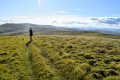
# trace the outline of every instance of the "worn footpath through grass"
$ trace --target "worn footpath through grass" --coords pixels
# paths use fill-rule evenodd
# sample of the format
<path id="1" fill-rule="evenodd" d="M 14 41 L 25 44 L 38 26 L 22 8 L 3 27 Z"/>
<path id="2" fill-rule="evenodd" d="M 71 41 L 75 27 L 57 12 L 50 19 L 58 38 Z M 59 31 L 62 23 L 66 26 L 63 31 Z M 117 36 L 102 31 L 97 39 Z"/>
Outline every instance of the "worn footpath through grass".
<path id="1" fill-rule="evenodd" d="M 35 44 L 31 43 L 28 45 L 29 54 L 29 58 L 31 62 L 32 66 L 32 71 L 33 69 L 34 75 L 35 75 L 37 80 L 40 80 L 38 79 L 43 80 L 63 80 L 58 71 L 59 70 L 56 70 L 52 64 L 53 63 L 50 63 L 49 59 L 48 59 L 45 57 L 41 55 L 41 51 L 40 50 Z"/>
<path id="2" fill-rule="evenodd" d="M 16 36 L 18 37 L 0 37 L 0 80 L 120 80 L 120 42 L 119 40 L 99 38 L 92 37 L 78 36 L 50 36 L 37 36 L 33 37 L 33 42 L 26 46 L 26 44 L 29 40 L 28 36 L 27 38 L 20 36 Z"/>

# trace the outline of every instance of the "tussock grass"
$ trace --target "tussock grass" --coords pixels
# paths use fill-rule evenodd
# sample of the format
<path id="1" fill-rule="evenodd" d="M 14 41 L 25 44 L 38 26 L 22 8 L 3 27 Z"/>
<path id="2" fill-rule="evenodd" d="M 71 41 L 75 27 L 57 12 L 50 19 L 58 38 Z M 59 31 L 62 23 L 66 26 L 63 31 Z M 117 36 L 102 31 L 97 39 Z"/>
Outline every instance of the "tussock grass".
<path id="1" fill-rule="evenodd" d="M 26 47 L 26 44 L 29 40 L 28 36 L 26 39 L 24 36 L 11 37 L 7 36 L 6 37 L 2 36 L 1 38 L 0 36 L 0 80 L 32 80 L 32 75 L 33 77 L 34 75 L 33 80 L 120 80 L 120 41 L 115 39 L 105 38 L 90 37 L 84 36 L 37 36 L 33 37 L 33 42 L 31 43 Z M 30 64 L 32 68 L 28 67 Z"/>
<path id="2" fill-rule="evenodd" d="M 26 59 L 25 50 L 24 37 L 0 37 L 0 80 L 26 80 L 28 79 L 28 75 L 27 73 L 28 71 L 26 69 Z"/>
<path id="3" fill-rule="evenodd" d="M 75 37 L 63 36 L 36 36 L 38 37 L 34 37 L 34 44 L 38 46 L 41 51 L 41 55 L 49 59 L 51 63 L 55 66 L 56 69 L 58 69 L 64 78 L 64 80 L 88 80 L 105 79 L 109 79 L 109 77 L 117 79 L 119 79 L 120 70 L 119 69 L 118 64 L 120 64 L 120 59 L 119 61 L 120 53 L 120 41 L 117 40 L 100 38 L 80 37 L 79 38 L 74 36 Z"/>

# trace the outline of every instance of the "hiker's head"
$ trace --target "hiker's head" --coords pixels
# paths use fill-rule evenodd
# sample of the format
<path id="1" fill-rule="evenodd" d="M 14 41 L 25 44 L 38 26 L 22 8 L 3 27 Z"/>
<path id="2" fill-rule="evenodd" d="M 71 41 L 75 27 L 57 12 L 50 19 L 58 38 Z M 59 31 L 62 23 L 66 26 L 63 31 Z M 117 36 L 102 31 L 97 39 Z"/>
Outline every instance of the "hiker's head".
<path id="1" fill-rule="evenodd" d="M 29 29 L 32 30 L 32 28 Z"/>

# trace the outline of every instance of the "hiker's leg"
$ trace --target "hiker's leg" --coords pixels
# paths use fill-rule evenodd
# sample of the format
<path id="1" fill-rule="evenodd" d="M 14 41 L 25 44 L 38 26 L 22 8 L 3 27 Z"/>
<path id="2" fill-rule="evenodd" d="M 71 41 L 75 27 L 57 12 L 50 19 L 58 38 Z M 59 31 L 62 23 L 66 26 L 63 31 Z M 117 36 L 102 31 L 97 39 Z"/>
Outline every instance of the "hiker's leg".
<path id="1" fill-rule="evenodd" d="M 30 43 L 32 40 L 32 36 L 30 36 Z"/>

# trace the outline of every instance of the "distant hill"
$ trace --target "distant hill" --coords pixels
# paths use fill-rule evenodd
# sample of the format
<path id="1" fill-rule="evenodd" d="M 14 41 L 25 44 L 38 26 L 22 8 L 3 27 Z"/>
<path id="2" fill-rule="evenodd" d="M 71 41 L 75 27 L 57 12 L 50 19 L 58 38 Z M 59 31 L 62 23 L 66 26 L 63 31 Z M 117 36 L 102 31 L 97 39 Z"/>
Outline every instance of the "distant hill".
<path id="1" fill-rule="evenodd" d="M 80 29 L 84 29 L 86 31 L 98 32 L 103 33 L 111 34 L 120 35 L 120 29 L 116 29 L 108 28 L 103 28 L 91 27 L 80 27 L 78 28 L 77 26 L 76 28 Z"/>
<path id="2" fill-rule="evenodd" d="M 2 24 L 4 25 L 0 25 L 0 33 L 2 34 L 3 33 L 12 32 L 20 30 L 23 30 L 25 27 L 25 25 L 19 24 Z"/>
<path id="3" fill-rule="evenodd" d="M 7 24 L 0 25 L 0 36 L 12 36 L 25 35 L 29 35 L 29 28 L 33 28 L 34 34 L 35 35 L 70 35 L 77 36 L 81 35 L 86 36 L 104 37 L 116 39 L 120 39 L 119 33 L 120 34 L 119 30 L 115 29 L 117 30 L 113 29 L 115 30 L 111 29 L 112 30 L 104 29 L 88 29 L 85 31 L 84 31 L 81 29 L 73 28 L 69 28 L 59 27 L 48 25 L 39 25 L 26 23 L 22 24 L 17 24 L 5 23 Z M 115 34 L 117 35 L 114 35 Z"/>
<path id="4" fill-rule="evenodd" d="M 72 28 L 68 28 L 62 27 L 58 27 L 50 25 L 39 25 L 26 23 L 24 24 L 22 24 L 28 27 L 31 27 L 35 29 L 42 29 L 40 28 L 49 29 L 57 30 L 66 31 L 80 31 L 82 29 Z"/>
<path id="5" fill-rule="evenodd" d="M 28 34 L 29 28 L 33 28 L 35 34 L 46 34 L 47 33 L 48 35 L 49 32 L 58 31 L 81 31 L 81 29 L 71 28 L 58 27 L 49 25 L 39 25 L 26 23 L 22 24 L 17 24 L 5 23 L 7 24 L 0 25 L 0 35 L 11 35 L 11 36 L 15 35 L 19 35 Z"/>

